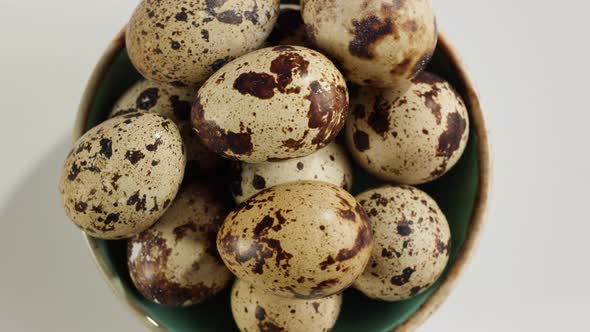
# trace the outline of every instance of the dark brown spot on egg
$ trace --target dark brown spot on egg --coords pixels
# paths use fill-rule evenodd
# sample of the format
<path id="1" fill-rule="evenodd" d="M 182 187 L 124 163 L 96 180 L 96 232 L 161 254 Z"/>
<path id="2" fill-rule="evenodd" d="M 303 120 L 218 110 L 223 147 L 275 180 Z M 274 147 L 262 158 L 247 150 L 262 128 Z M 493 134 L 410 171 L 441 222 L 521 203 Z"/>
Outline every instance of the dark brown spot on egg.
<path id="1" fill-rule="evenodd" d="M 163 143 L 161 138 L 159 137 L 155 139 L 154 143 L 146 145 L 146 149 L 151 152 L 153 152 L 157 151 L 158 147 Z"/>
<path id="2" fill-rule="evenodd" d="M 242 24 L 243 20 L 241 13 L 235 10 L 226 10 L 226 11 L 219 13 L 216 14 L 216 16 L 217 20 L 223 23 L 235 25 Z"/>
<path id="3" fill-rule="evenodd" d="M 319 313 L 319 309 L 318 311 L 320 304 L 319 302 L 312 302 L 312 305 L 316 313 Z"/>
<path id="4" fill-rule="evenodd" d="M 391 278 L 390 282 L 394 285 L 398 286 L 402 286 L 409 282 L 411 276 L 415 271 L 415 269 L 408 267 L 402 271 L 402 274 L 394 276 Z"/>
<path id="5" fill-rule="evenodd" d="M 181 45 L 180 43 L 176 41 L 172 41 L 171 43 L 171 47 L 173 50 L 177 50 L 180 49 Z"/>
<path id="6" fill-rule="evenodd" d="M 112 155 L 112 141 L 109 139 L 104 138 L 100 140 L 100 143 L 101 149 L 99 153 L 106 157 L 106 158 L 110 159 Z"/>
<path id="7" fill-rule="evenodd" d="M 307 298 L 311 298 L 324 297 L 323 295 L 328 295 L 330 294 L 325 294 L 325 289 L 332 287 L 338 284 L 340 280 L 333 278 L 332 279 L 328 279 L 321 282 L 311 288 L 311 292 Z"/>
<path id="8" fill-rule="evenodd" d="M 255 317 L 258 322 L 258 330 L 261 332 L 285 332 L 285 330 L 281 327 L 280 327 L 273 322 L 269 321 L 265 321 L 267 320 L 267 314 L 264 308 L 258 305 L 257 305 L 255 309 Z"/>
<path id="9" fill-rule="evenodd" d="M 390 122 L 389 118 L 390 110 L 391 105 L 383 98 L 381 94 L 378 94 L 375 98 L 373 108 L 373 112 L 370 113 L 367 121 L 370 127 L 378 134 L 384 136 L 389 131 L 390 127 Z"/>
<path id="10" fill-rule="evenodd" d="M 75 181 L 81 171 L 81 169 L 79 165 L 75 162 L 72 163 L 67 179 L 68 178 L 69 181 Z"/>
<path id="11" fill-rule="evenodd" d="M 209 42 L 209 31 L 205 29 L 202 29 L 201 32 L 202 39 L 208 42 Z"/>
<path id="12" fill-rule="evenodd" d="M 318 81 L 312 81 L 308 88 L 310 93 L 306 97 L 310 102 L 310 107 L 308 113 L 308 127 L 320 130 L 312 140 L 312 144 L 316 144 L 318 147 L 322 147 L 334 139 L 339 132 L 344 124 L 348 110 L 348 104 L 346 88 L 342 86 L 335 86 L 332 84 L 330 88 L 324 89 Z"/>
<path id="13" fill-rule="evenodd" d="M 303 170 L 304 166 L 305 165 L 301 162 L 298 162 L 296 166 L 298 170 Z"/>
<path id="14" fill-rule="evenodd" d="M 244 17 L 253 24 L 256 25 L 258 25 L 259 24 L 258 5 L 255 1 L 254 5 L 251 10 L 248 10 L 244 12 Z"/>
<path id="15" fill-rule="evenodd" d="M 247 72 L 249 73 L 243 73 L 234 81 L 233 88 L 237 90 L 244 95 L 251 95 L 258 98 L 263 99 L 269 99 L 274 96 L 275 78 L 269 74 L 263 73 Z"/>
<path id="16" fill-rule="evenodd" d="M 355 130 L 353 134 L 353 142 L 355 146 L 356 149 L 361 152 L 368 150 L 370 147 L 369 142 L 369 138 L 368 134 L 363 131 L 359 130 Z"/>
<path id="17" fill-rule="evenodd" d="M 85 202 L 77 202 L 74 207 L 75 207 L 75 210 L 80 213 L 85 213 L 88 206 L 89 205 Z"/>
<path id="18" fill-rule="evenodd" d="M 140 192 L 138 191 L 131 195 L 127 201 L 127 205 L 130 206 L 135 205 L 136 212 L 137 211 L 145 211 L 146 209 L 146 195 L 144 195 L 140 197 Z"/>
<path id="19" fill-rule="evenodd" d="M 186 22 L 188 17 L 186 12 L 182 11 L 183 12 L 180 12 L 175 15 L 175 19 L 178 21 L 181 21 Z"/>
<path id="20" fill-rule="evenodd" d="M 398 258 L 401 257 L 401 253 L 393 249 L 390 251 L 383 247 L 381 255 L 384 258 L 393 258 L 394 256 Z"/>
<path id="21" fill-rule="evenodd" d="M 402 24 L 402 28 L 408 32 L 413 33 L 417 32 L 418 30 L 418 25 L 416 21 L 412 19 L 411 19 L 409 20 L 408 20 Z"/>
<path id="22" fill-rule="evenodd" d="M 140 93 L 136 100 L 136 105 L 137 109 L 144 110 L 149 110 L 157 104 L 159 97 L 159 89 L 157 88 L 148 88 Z"/>
<path id="23" fill-rule="evenodd" d="M 252 185 L 255 189 L 260 190 L 265 188 L 266 187 L 266 183 L 264 178 L 261 176 L 257 174 L 255 174 L 252 181 Z"/>
<path id="24" fill-rule="evenodd" d="M 135 150 L 129 150 L 131 151 L 127 151 L 125 155 L 125 159 L 129 160 L 133 165 L 137 164 L 140 160 L 144 158 L 145 156 L 141 151 Z"/>
<path id="25" fill-rule="evenodd" d="M 250 155 L 254 149 L 251 141 L 251 132 L 250 128 L 246 128 L 239 133 L 224 130 L 213 121 L 207 120 L 204 117 L 204 110 L 199 98 L 196 99 L 191 115 L 193 127 L 198 130 L 199 136 L 208 147 L 215 152 L 220 154 L 224 154 L 228 151 L 238 155 Z"/>
<path id="26" fill-rule="evenodd" d="M 446 244 L 438 238 L 436 238 L 436 248 L 439 254 L 444 254 L 446 251 L 448 254 L 449 247 L 449 246 L 450 245 Z"/>
<path id="27" fill-rule="evenodd" d="M 120 213 L 109 213 L 106 218 L 103 222 L 105 225 L 109 225 L 109 224 L 118 222 L 119 221 Z"/>
<path id="28" fill-rule="evenodd" d="M 196 226 L 193 222 L 173 228 L 173 233 L 175 236 L 175 240 L 178 241 L 182 239 L 186 236 L 189 231 L 196 232 L 197 230 Z"/>
<path id="29" fill-rule="evenodd" d="M 372 243 L 372 234 L 370 229 L 368 226 L 368 221 L 366 216 L 364 213 L 362 213 L 362 218 L 366 219 L 362 222 L 356 238 L 353 247 L 346 249 L 341 249 L 336 257 L 336 261 L 342 262 L 350 259 L 355 257 L 358 253 L 364 249 Z"/>
<path id="30" fill-rule="evenodd" d="M 360 58 L 369 59 L 375 58 L 374 51 L 377 42 L 388 35 L 393 33 L 394 29 L 392 21 L 389 17 L 382 21 L 376 15 L 371 15 L 359 21 L 354 19 L 352 22 L 355 30 L 351 33 L 355 36 L 349 45 L 349 51 L 351 54 Z"/>
<path id="31" fill-rule="evenodd" d="M 307 76 L 307 69 L 309 65 L 309 62 L 296 52 L 283 52 L 275 58 L 271 63 L 270 71 L 277 75 L 276 88 L 282 93 L 297 93 L 296 89 L 287 89 L 287 86 L 292 82 L 294 73 L 298 73 L 302 77 Z"/>
<path id="32" fill-rule="evenodd" d="M 466 129 L 466 121 L 459 113 L 455 112 L 447 115 L 447 125 L 446 129 L 439 137 L 438 145 L 437 150 L 437 156 L 441 156 L 449 158 L 453 155 L 453 153 L 459 149 L 462 137 Z"/>

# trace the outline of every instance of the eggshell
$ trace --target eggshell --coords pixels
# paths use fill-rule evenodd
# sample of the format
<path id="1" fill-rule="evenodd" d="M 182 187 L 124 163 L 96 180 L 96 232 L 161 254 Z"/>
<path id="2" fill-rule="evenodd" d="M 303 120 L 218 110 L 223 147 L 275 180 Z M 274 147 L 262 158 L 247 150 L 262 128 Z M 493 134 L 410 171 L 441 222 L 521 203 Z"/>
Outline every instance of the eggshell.
<path id="1" fill-rule="evenodd" d="M 356 281 L 353 286 L 371 298 L 389 301 L 398 301 L 410 298 L 423 292 L 437 280 L 442 273 L 449 259 L 451 240 L 450 228 L 444 215 L 434 200 L 427 194 L 411 186 L 386 186 L 366 191 L 356 197 L 369 217 L 373 233 L 374 243 L 371 259 L 364 273 Z"/>
<path id="2" fill-rule="evenodd" d="M 368 172 L 380 178 L 407 184 L 419 184 L 434 180 L 443 175 L 456 164 L 465 149 L 469 134 L 469 120 L 466 107 L 461 98 L 448 82 L 433 74 L 423 72 L 410 82 L 408 86 L 401 86 L 396 89 L 380 90 L 366 87 L 360 89 L 359 94 L 351 101 L 353 113 L 347 124 L 346 135 L 349 150 L 357 162 Z"/>
<path id="3" fill-rule="evenodd" d="M 131 61 L 142 75 L 154 81 L 183 86 L 196 86 L 205 81 L 209 76 L 231 60 L 258 48 L 262 45 L 270 33 L 276 21 L 279 11 L 279 0 L 194 0 L 188 1 L 166 0 L 142 0 L 131 17 L 126 34 L 126 43 Z"/>
<path id="4" fill-rule="evenodd" d="M 351 189 L 353 177 L 352 172 L 352 165 L 344 148 L 337 143 L 333 142 L 327 146 L 305 157 L 297 158 L 279 162 L 266 162 L 255 164 L 241 163 L 237 164 L 232 183 L 232 190 L 236 202 L 240 203 L 262 190 L 279 184 L 302 180 L 314 180 L 326 182 L 339 186 L 347 190 Z"/>
<path id="5" fill-rule="evenodd" d="M 183 178 L 186 161 L 182 140 L 177 126 L 168 119 L 153 113 L 132 113 L 108 120 L 90 130 L 77 141 L 66 159 L 62 170 L 59 187 L 63 206 L 68 217 L 88 234 L 94 237 L 105 239 L 119 239 L 129 237 L 148 228 L 162 216 L 176 195 Z"/>
<path id="6" fill-rule="evenodd" d="M 342 128 L 348 113 L 348 94 L 344 78 L 329 60 L 319 53 L 306 48 L 294 46 L 276 46 L 253 52 L 235 60 L 213 75 L 200 89 L 192 113 L 192 123 L 199 136 L 210 149 L 226 157 L 252 163 L 289 159 L 308 155 L 330 143 Z"/>
<path id="7" fill-rule="evenodd" d="M 144 297 L 157 303 L 169 306 L 187 306 L 201 302 L 222 290 L 233 277 L 221 260 L 216 249 L 215 240 L 220 225 L 229 210 L 231 198 L 225 193 L 215 191 L 215 186 L 209 183 L 189 183 L 183 187 L 169 209 L 155 225 L 132 238 L 128 242 L 127 258 L 130 275 L 135 286 Z"/>
<path id="8" fill-rule="evenodd" d="M 220 254 L 226 265 L 235 275 L 259 289 L 276 295 L 290 298 L 311 299 L 321 298 L 340 292 L 351 285 L 364 269 L 369 258 L 372 247 L 371 231 L 365 214 L 360 206 L 351 195 L 342 188 L 326 183 L 314 181 L 301 181 L 279 185 L 263 191 L 244 202 L 228 215 L 223 224 L 218 235 L 217 244 Z"/>
<path id="9" fill-rule="evenodd" d="M 305 0 L 302 5 L 302 13 L 309 39 L 325 53 L 342 65 L 347 78 L 357 84 L 378 87 L 394 87 L 402 80 L 412 78 L 427 65 L 437 45 L 437 30 L 435 17 L 429 0 L 396 1 L 388 0 Z"/>
<path id="10" fill-rule="evenodd" d="M 295 332 L 330 331 L 335 324 L 340 311 L 342 300 L 342 295 L 338 294 L 315 300 L 291 299 L 280 297 L 258 290 L 246 282 L 238 279 L 234 284 L 231 296 L 231 306 L 234 319 L 240 331 L 284 331 Z"/>
<path id="11" fill-rule="evenodd" d="M 186 175 L 192 177 L 201 175 L 205 175 L 221 165 L 222 159 L 218 155 L 207 149 L 197 136 L 192 127 L 190 120 L 190 115 L 192 104 L 196 96 L 197 89 L 191 88 L 175 87 L 146 80 L 142 80 L 133 85 L 115 104 L 111 112 L 110 117 L 126 114 L 139 111 L 154 112 L 168 118 L 174 122 L 180 130 L 183 141 L 187 151 L 187 166 Z"/>

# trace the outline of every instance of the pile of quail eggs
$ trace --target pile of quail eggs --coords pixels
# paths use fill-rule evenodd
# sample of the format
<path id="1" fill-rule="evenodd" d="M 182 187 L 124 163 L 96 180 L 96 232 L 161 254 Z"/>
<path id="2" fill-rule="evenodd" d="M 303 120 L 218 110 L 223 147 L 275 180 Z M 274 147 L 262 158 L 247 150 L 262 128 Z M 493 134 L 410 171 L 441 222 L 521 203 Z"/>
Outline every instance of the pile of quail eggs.
<path id="1" fill-rule="evenodd" d="M 424 70 L 438 44 L 436 22 L 429 0 L 303 0 L 301 6 L 281 5 L 279 0 L 142 0 L 133 14 L 126 29 L 126 45 L 130 60 L 145 79 L 133 85 L 115 104 L 107 120 L 90 130 L 75 143 L 64 164 L 59 187 L 63 205 L 70 220 L 92 237 L 109 240 L 128 239 L 127 259 L 130 276 L 137 290 L 147 299 L 165 306 L 186 306 L 202 303 L 232 283 L 231 308 L 237 326 L 243 331 L 326 331 L 333 327 L 339 315 L 343 291 L 352 286 L 376 301 L 398 301 L 408 299 L 428 289 L 444 271 L 449 255 L 451 234 L 447 220 L 435 201 L 415 186 L 442 177 L 459 160 L 468 139 L 469 123 L 466 106 L 449 82 Z M 391 182 L 353 196 L 353 162 L 376 178 Z"/>

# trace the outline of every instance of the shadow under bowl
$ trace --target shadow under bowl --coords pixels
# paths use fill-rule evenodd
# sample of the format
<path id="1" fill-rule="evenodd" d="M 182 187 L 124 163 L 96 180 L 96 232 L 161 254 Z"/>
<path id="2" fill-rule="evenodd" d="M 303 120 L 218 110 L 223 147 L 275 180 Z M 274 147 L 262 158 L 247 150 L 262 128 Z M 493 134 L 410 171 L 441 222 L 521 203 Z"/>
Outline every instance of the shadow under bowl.
<path id="1" fill-rule="evenodd" d="M 473 251 L 481 230 L 487 203 L 490 180 L 490 158 L 487 134 L 482 110 L 473 84 L 458 55 L 444 35 L 440 35 L 438 46 L 428 69 L 449 81 L 462 96 L 469 110 L 470 122 L 470 135 L 468 144 L 462 158 L 450 172 L 438 180 L 419 187 L 431 195 L 438 203 L 448 219 L 452 234 L 452 247 L 449 263 L 442 277 L 425 292 L 409 300 L 391 303 L 371 300 L 352 289 L 345 291 L 342 311 L 334 331 L 338 332 L 375 331 L 406 331 L 413 330 L 427 319 L 442 303 L 455 285 Z M 85 236 L 98 269 L 119 299 L 153 331 L 237 331 L 231 315 L 229 289 L 202 304 L 186 308 L 168 308 L 146 301 L 133 287 L 126 265 L 126 241 L 106 241 Z M 100 59 L 86 87 L 78 114 L 74 134 L 75 140 L 89 129 L 106 119 L 114 103 L 129 87 L 142 78 L 130 63 L 125 47 L 124 33 L 120 32 Z M 383 183 L 357 168 L 355 174 L 354 194 Z"/>

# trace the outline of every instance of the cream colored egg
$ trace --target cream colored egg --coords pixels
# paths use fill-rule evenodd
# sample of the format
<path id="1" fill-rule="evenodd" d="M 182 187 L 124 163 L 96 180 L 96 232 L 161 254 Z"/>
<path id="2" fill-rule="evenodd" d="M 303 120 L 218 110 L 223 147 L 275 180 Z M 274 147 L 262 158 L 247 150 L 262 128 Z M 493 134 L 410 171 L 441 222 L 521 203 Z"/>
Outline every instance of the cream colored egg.
<path id="1" fill-rule="evenodd" d="M 340 73 L 328 59 L 319 53 L 306 48 L 293 46 L 275 46 L 250 53 L 232 62 L 213 75 L 200 89 L 192 113 L 192 123 L 199 136 L 210 149 L 226 157 L 252 163 L 289 159 L 308 155 L 330 143 L 336 136 L 343 126 L 348 113 L 348 94 L 344 79 Z"/>
<path id="2" fill-rule="evenodd" d="M 314 180 L 326 182 L 339 186 L 347 190 L 351 189 L 353 179 L 352 170 L 352 165 L 344 148 L 337 143 L 333 142 L 327 146 L 307 156 L 278 162 L 265 162 L 257 164 L 240 163 L 236 165 L 235 176 L 232 182 L 232 190 L 236 202 L 240 203 L 262 190 L 279 184 L 302 180 Z"/>
<path id="3" fill-rule="evenodd" d="M 367 218 L 361 207 L 351 195 L 342 188 L 324 182 L 302 181 L 279 185 L 263 191 L 247 200 L 230 213 L 223 223 L 217 238 L 217 244 L 220 254 L 226 265 L 235 275 L 259 289 L 282 297 L 306 299 L 317 299 L 341 292 L 352 284 L 364 269 L 371 253 L 372 245 L 371 233 Z"/>
<path id="4" fill-rule="evenodd" d="M 68 217 L 88 234 L 94 237 L 105 239 L 119 239 L 132 236 L 148 228 L 162 216 L 176 195 L 183 178 L 186 161 L 182 140 L 177 126 L 168 119 L 153 113 L 132 113 L 108 120 L 90 130 L 77 141 L 64 163 L 59 185 L 62 202 Z"/>
<path id="5" fill-rule="evenodd" d="M 130 275 L 135 286 L 144 297 L 159 304 L 170 306 L 186 306 L 202 302 L 222 290 L 233 277 L 229 270 L 225 267 L 218 254 L 215 243 L 216 236 L 220 225 L 231 207 L 231 198 L 228 194 L 216 190 L 214 184 L 203 182 L 184 185 L 169 209 L 155 225 L 132 238 L 128 242 L 127 258 Z"/>
<path id="6" fill-rule="evenodd" d="M 437 280 L 444 270 L 449 258 L 451 239 L 450 228 L 444 215 L 434 200 L 427 194 L 416 188 L 409 186 L 386 186 L 366 191 L 356 197 L 369 217 L 373 233 L 374 245 L 370 262 L 362 275 L 356 281 L 353 286 L 371 298 L 389 301 L 405 300 L 423 292 Z"/>
<path id="7" fill-rule="evenodd" d="M 231 295 L 231 306 L 234 319 L 240 331 L 278 331 L 301 332 L 330 331 L 334 326 L 339 315 L 342 302 L 342 294 L 337 294 L 324 298 L 312 300 L 282 298 L 256 289 L 246 282 L 238 279 L 234 284 Z"/>
<path id="8" fill-rule="evenodd" d="M 401 80 L 412 78 L 423 69 L 430 60 L 437 43 L 437 30 L 435 17 L 429 0 L 402 1 L 398 0 L 305 0 L 302 4 L 302 13 L 309 39 L 325 53 L 341 64 L 348 79 L 358 84 L 377 87 L 392 87 L 398 85 Z"/>
<path id="9" fill-rule="evenodd" d="M 196 95 L 197 89 L 191 88 L 175 87 L 146 80 L 142 80 L 133 85 L 115 104 L 110 115 L 111 117 L 138 111 L 154 112 L 166 117 L 173 121 L 179 127 L 187 152 L 187 166 L 186 175 L 190 177 L 208 174 L 221 164 L 222 158 L 205 147 L 192 128 L 190 121 L 190 114 L 193 102 Z"/>
<path id="10" fill-rule="evenodd" d="M 361 88 L 358 95 L 351 103 L 353 112 L 347 124 L 346 135 L 349 150 L 358 163 L 368 172 L 380 178 L 407 184 L 419 184 L 434 180 L 443 175 L 456 164 L 465 149 L 469 134 L 469 121 L 466 107 L 461 98 L 448 82 L 433 74 L 422 72 L 409 85 L 395 89 L 379 90 L 371 88 Z"/>
<path id="11" fill-rule="evenodd" d="M 258 48 L 262 45 L 270 33 L 276 21 L 279 10 L 279 0 L 194 0 L 188 1 L 166 0 L 142 0 L 134 12 L 127 27 L 126 40 L 129 57 L 134 65 L 142 75 L 155 81 L 181 86 L 196 86 L 205 81 L 209 76 L 231 60 Z"/>

